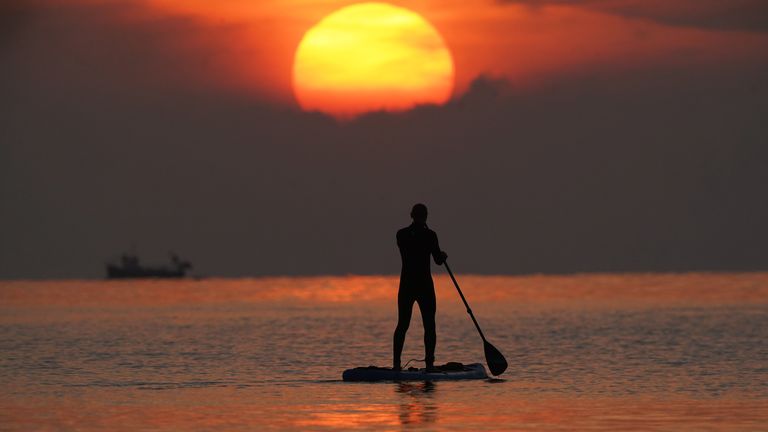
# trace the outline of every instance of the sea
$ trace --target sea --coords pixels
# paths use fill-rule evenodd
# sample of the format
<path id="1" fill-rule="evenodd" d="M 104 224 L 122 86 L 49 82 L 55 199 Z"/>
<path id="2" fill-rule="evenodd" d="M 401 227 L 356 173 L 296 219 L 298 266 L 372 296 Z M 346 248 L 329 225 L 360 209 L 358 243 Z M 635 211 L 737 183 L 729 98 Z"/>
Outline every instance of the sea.
<path id="1" fill-rule="evenodd" d="M 682 273 L 678 274 L 601 274 L 502 276 L 456 275 L 486 338 L 505 355 L 510 367 L 500 377 L 471 381 L 348 383 L 341 380 L 343 370 L 357 366 L 390 366 L 398 283 L 397 276 L 287 277 L 231 279 L 0 281 L 0 431 L 190 431 L 353 430 L 502 431 L 768 431 L 768 273 Z M 449 278 L 437 275 L 437 362 L 484 362 L 482 342 Z M 423 331 L 416 307 L 402 360 L 423 359 Z"/>

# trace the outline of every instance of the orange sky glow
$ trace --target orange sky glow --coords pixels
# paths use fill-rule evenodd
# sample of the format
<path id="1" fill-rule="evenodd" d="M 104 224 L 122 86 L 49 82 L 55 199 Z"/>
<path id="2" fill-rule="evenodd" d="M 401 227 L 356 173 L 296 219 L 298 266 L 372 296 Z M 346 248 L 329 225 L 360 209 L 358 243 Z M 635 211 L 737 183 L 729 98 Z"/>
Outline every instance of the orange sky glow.
<path id="1" fill-rule="evenodd" d="M 764 57 L 768 49 L 768 35 L 757 31 L 711 29 L 702 27 L 669 25 L 643 17 L 628 17 L 582 6 L 557 4 L 532 7 L 524 4 L 486 0 L 476 2 L 421 0 L 412 2 L 390 2 L 396 6 L 404 7 L 424 17 L 442 36 L 453 58 L 455 69 L 455 97 L 465 92 L 471 82 L 481 74 L 507 79 L 516 87 L 531 88 L 577 74 L 608 74 L 664 66 L 707 66 Z M 279 105 L 297 107 L 292 80 L 292 69 L 297 48 L 306 32 L 332 12 L 358 2 L 305 0 L 266 0 L 262 1 L 226 0 L 213 2 L 206 0 L 142 0 L 138 19 L 178 18 L 195 23 L 200 28 L 201 38 L 184 42 L 176 49 L 195 50 L 197 46 L 207 44 L 214 53 L 215 73 L 207 77 L 209 85 L 257 95 Z"/>

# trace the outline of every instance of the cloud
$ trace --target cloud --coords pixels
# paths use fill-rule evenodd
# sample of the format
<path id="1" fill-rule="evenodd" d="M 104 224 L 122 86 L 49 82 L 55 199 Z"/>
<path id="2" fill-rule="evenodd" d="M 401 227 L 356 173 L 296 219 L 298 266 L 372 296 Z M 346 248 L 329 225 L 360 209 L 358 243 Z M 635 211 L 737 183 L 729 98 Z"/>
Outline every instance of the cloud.
<path id="1" fill-rule="evenodd" d="M 585 8 L 632 18 L 648 19 L 669 25 L 698 27 L 725 30 L 737 30 L 764 31 L 768 30 L 768 3 L 762 0 L 598 0 L 500 0 L 504 3 L 525 4 L 534 7 L 541 7 L 551 5 L 564 5 Z"/>
<path id="2" fill-rule="evenodd" d="M 127 98 L 110 105 L 92 93 L 42 106 L 26 106 L 3 117 L 5 163 L 0 218 L 2 277 L 100 276 L 102 260 L 133 245 L 151 259 L 172 248 L 194 260 L 200 273 L 221 275 L 395 273 L 399 261 L 393 241 L 394 230 L 408 223 L 408 210 L 415 201 L 430 204 L 431 223 L 462 272 L 495 273 L 764 268 L 768 210 L 762 190 L 767 181 L 763 99 L 768 90 L 757 82 L 758 72 L 738 71 L 741 82 L 725 78 L 734 71 L 692 75 L 687 70 L 663 73 L 610 80 L 581 78 L 548 90 L 524 91 L 491 79 L 479 78 L 464 97 L 444 107 L 425 107 L 399 115 L 378 113 L 342 125 L 322 115 L 280 110 L 225 96 L 174 93 L 166 99 Z"/>

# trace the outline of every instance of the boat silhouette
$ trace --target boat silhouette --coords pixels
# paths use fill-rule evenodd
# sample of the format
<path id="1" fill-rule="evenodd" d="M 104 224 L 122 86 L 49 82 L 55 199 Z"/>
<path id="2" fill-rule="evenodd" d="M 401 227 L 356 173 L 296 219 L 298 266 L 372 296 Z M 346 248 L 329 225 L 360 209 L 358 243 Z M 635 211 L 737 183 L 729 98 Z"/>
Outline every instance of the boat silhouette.
<path id="1" fill-rule="evenodd" d="M 192 264 L 188 261 L 182 260 L 174 253 L 170 253 L 171 262 L 169 265 L 153 266 L 141 266 L 138 255 L 125 253 L 120 257 L 120 263 L 106 263 L 107 278 L 111 279 L 134 278 L 180 278 L 185 277 L 188 269 L 192 268 Z"/>

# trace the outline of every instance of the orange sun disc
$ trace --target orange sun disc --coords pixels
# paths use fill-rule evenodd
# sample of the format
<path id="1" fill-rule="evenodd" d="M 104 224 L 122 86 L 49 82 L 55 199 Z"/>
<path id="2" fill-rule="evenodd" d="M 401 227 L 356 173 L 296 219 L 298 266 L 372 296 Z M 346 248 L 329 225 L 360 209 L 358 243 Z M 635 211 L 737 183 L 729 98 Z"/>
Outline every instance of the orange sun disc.
<path id="1" fill-rule="evenodd" d="M 384 3 L 362 3 L 345 7 L 330 14 L 306 32 L 296 51 L 293 68 L 293 86 L 296 98 L 303 110 L 320 111 L 342 118 L 350 118 L 363 113 L 380 110 L 393 111 L 407 110 L 421 104 L 443 104 L 450 98 L 453 89 L 454 69 L 452 57 L 441 36 L 432 25 L 415 12 Z"/>

